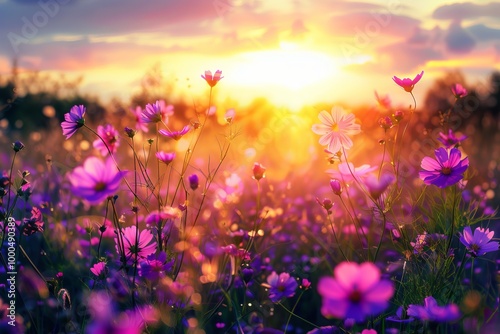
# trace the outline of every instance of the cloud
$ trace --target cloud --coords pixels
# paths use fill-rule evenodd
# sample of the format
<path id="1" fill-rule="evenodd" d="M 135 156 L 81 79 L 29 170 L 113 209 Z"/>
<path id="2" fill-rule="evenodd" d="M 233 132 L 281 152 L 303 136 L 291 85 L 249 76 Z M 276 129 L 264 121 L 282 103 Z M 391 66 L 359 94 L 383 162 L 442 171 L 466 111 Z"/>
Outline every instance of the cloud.
<path id="1" fill-rule="evenodd" d="M 494 17 L 498 18 L 498 13 L 500 13 L 500 3 L 496 2 L 492 2 L 484 5 L 476 4 L 469 2 L 462 3 L 456 3 L 439 7 L 433 13 L 432 17 L 436 19 L 452 20 L 456 20 L 471 19 L 482 17 Z"/>
<path id="2" fill-rule="evenodd" d="M 491 28 L 483 24 L 478 24 L 467 27 L 466 29 L 476 40 L 481 41 L 485 41 L 500 40 L 500 29 L 497 29 Z"/>
<path id="3" fill-rule="evenodd" d="M 460 22 L 452 22 L 447 32 L 444 40 L 446 44 L 447 50 L 456 53 L 467 53 L 473 50 L 476 44 L 474 37 L 466 30 L 461 26 Z"/>

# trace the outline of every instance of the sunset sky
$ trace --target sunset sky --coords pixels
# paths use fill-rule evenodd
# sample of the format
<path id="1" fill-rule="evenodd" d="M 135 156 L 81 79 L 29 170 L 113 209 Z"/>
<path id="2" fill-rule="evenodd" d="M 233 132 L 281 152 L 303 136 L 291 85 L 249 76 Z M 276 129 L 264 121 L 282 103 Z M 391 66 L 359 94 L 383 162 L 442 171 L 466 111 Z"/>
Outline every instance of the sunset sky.
<path id="1" fill-rule="evenodd" d="M 459 3 L 427 0 L 421 1 L 318 1 L 196 0 L 168 1 L 106 0 L 0 0 L 0 75 L 9 74 L 13 57 L 17 57 L 20 69 L 60 72 L 70 75 L 84 75 L 83 91 L 98 94 L 106 100 L 112 96 L 127 98 L 138 89 L 141 77 L 155 64 L 159 64 L 165 77 L 178 78 L 179 89 L 187 88 L 189 80 L 193 94 L 197 94 L 208 86 L 199 77 L 206 69 L 223 71 L 224 78 L 218 87 L 221 97 L 227 96 L 245 103 L 257 96 L 266 96 L 274 103 L 294 108 L 306 103 L 338 101 L 353 104 L 373 101 L 373 90 L 399 98 L 400 89 L 391 80 L 392 76 L 413 77 L 423 69 L 425 74 L 416 94 L 422 93 L 444 71 L 461 69 L 471 84 L 484 81 L 493 70 L 500 70 L 500 2 L 478 1 Z"/>

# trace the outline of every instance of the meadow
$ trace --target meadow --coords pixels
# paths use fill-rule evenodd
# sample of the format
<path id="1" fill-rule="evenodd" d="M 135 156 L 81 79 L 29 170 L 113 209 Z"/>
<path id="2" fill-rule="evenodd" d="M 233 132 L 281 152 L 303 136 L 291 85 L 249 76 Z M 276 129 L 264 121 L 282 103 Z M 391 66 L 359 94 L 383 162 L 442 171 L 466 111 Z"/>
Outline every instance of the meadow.
<path id="1" fill-rule="evenodd" d="M 30 130 L 26 121 L 16 130 L 12 121 L 0 123 L 3 134 L 0 161 L 1 274 L 0 333 L 363 333 L 496 333 L 500 327 L 499 304 L 498 180 L 500 172 L 499 89 L 494 80 L 485 89 L 467 86 L 459 76 L 450 76 L 436 83 L 433 91 L 415 93 L 426 76 L 424 70 L 409 78 L 389 76 L 408 103 L 394 106 L 389 96 L 376 92 L 372 106 L 348 106 L 319 104 L 294 111 L 276 107 L 262 99 L 240 109 L 217 99 L 217 91 L 224 87 L 224 71 L 201 72 L 208 94 L 182 105 L 165 97 L 142 96 L 130 104 L 116 102 L 110 112 L 81 101 L 57 108 L 47 106 L 43 109 L 45 128 Z M 15 111 L 15 98 L 9 102 Z"/>

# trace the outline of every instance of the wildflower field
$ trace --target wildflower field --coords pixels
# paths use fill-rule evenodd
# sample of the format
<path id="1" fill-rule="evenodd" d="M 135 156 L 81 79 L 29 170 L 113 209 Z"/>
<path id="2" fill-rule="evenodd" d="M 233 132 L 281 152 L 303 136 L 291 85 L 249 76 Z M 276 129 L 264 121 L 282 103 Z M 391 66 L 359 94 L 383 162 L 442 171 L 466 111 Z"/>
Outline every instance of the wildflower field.
<path id="1" fill-rule="evenodd" d="M 130 106 L 122 114 L 90 118 L 87 104 L 73 104 L 38 140 L 3 138 L 0 190 L 1 246 L 0 333 L 361 333 L 499 333 L 498 189 L 499 161 L 498 113 L 477 118 L 479 96 L 458 82 L 446 87 L 448 108 L 422 111 L 415 93 L 426 78 L 424 71 L 410 78 L 391 78 L 408 103 L 395 107 L 388 96 L 377 96 L 370 110 L 355 111 L 339 105 L 317 106 L 294 112 L 272 110 L 259 114 L 218 107 L 215 95 L 224 88 L 225 71 L 205 71 L 198 80 L 206 81 L 206 96 L 188 110 L 178 110 L 165 99 Z"/>

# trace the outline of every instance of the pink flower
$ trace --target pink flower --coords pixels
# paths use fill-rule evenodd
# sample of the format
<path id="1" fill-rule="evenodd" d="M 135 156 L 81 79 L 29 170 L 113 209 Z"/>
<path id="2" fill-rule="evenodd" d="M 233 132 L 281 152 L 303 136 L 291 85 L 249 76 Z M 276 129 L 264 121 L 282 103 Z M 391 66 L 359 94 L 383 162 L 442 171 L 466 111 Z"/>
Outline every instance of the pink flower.
<path id="1" fill-rule="evenodd" d="M 147 124 L 148 123 L 144 121 L 142 117 L 143 111 L 141 107 L 139 106 L 138 106 L 134 109 L 130 109 L 133 114 L 134 114 L 136 125 L 136 130 L 139 130 L 145 133 L 147 133 L 149 130 Z"/>
<path id="2" fill-rule="evenodd" d="M 62 122 L 61 125 L 63 131 L 63 135 L 65 135 L 68 140 L 79 128 L 83 127 L 85 123 L 85 119 L 83 118 L 85 114 L 86 110 L 85 106 L 81 105 L 76 105 L 71 108 L 70 112 L 64 115 L 65 121 Z"/>
<path id="3" fill-rule="evenodd" d="M 379 178 L 374 175 L 370 175 L 364 179 L 364 183 L 370 194 L 374 199 L 378 199 L 387 189 L 395 180 L 395 176 L 391 174 L 385 173 Z"/>
<path id="4" fill-rule="evenodd" d="M 98 126 L 97 132 L 101 138 L 97 139 L 93 142 L 93 147 L 99 150 L 102 156 L 108 155 L 108 148 L 114 155 L 119 145 L 119 133 L 110 123 L 105 126 Z"/>
<path id="5" fill-rule="evenodd" d="M 351 113 L 347 113 L 340 107 L 333 107 L 330 113 L 324 111 L 320 111 L 319 118 L 322 124 L 314 124 L 312 127 L 312 131 L 317 134 L 322 136 L 318 142 L 322 145 L 326 145 L 329 151 L 335 153 L 339 151 L 343 148 L 348 149 L 352 148 L 353 143 L 349 136 L 358 134 L 360 131 L 360 125 L 355 123 L 355 116 Z"/>
<path id="6" fill-rule="evenodd" d="M 76 195 L 85 199 L 92 204 L 98 204 L 110 196 L 113 196 L 118 190 L 121 181 L 126 172 L 118 170 L 113 161 L 108 158 L 105 163 L 95 157 L 89 157 L 84 163 L 83 167 L 78 167 L 67 175 L 72 187 L 72 192 Z"/>
<path id="7" fill-rule="evenodd" d="M 339 197 L 341 194 L 343 189 L 342 186 L 341 182 L 337 179 L 331 179 L 330 182 L 330 186 L 334 194 L 338 195 Z"/>
<path id="8" fill-rule="evenodd" d="M 341 262 L 334 270 L 335 278 L 331 277 L 322 277 L 318 283 L 318 291 L 322 298 L 322 304 L 321 313 L 328 318 L 332 317 L 341 319 L 352 318 L 356 321 L 360 322 L 364 321 L 367 316 L 371 316 L 379 314 L 387 308 L 389 304 L 389 299 L 394 295 L 394 287 L 391 281 L 381 279 L 381 272 L 372 262 L 366 262 L 359 265 L 352 262 Z"/>
<path id="9" fill-rule="evenodd" d="M 453 85 L 451 89 L 453 94 L 456 98 L 457 99 L 463 97 L 465 97 L 467 94 L 467 90 L 460 84 L 457 83 Z"/>
<path id="10" fill-rule="evenodd" d="M 127 261 L 135 261 L 135 253 L 139 259 L 144 259 L 148 256 L 156 252 L 157 246 L 152 234 L 149 230 L 144 230 L 138 233 L 135 225 L 132 226 L 128 227 L 121 230 L 122 236 L 119 241 L 117 237 L 114 238 L 117 252 L 120 254 L 120 249 L 121 241 L 123 241 L 123 245 Z M 136 236 L 138 241 L 136 244 Z"/>
<path id="11" fill-rule="evenodd" d="M 168 137 L 173 139 L 177 141 L 178 140 L 184 135 L 189 132 L 191 128 L 190 128 L 189 124 L 182 129 L 183 130 L 177 131 L 172 131 L 164 130 L 164 129 L 157 131 L 161 134 Z"/>
<path id="12" fill-rule="evenodd" d="M 144 123 L 156 123 L 160 122 L 167 123 L 168 121 L 168 117 L 173 115 L 173 105 L 166 105 L 165 101 L 161 100 L 157 100 L 154 104 L 147 104 L 144 110 L 141 115 L 141 118 Z"/>
<path id="13" fill-rule="evenodd" d="M 225 114 L 224 117 L 224 118 L 228 124 L 232 123 L 233 120 L 235 116 L 235 110 L 233 109 L 228 109 Z"/>
<path id="14" fill-rule="evenodd" d="M 361 165 L 360 167 L 356 167 L 351 163 L 347 163 L 343 162 L 338 165 L 338 171 L 330 169 L 325 172 L 331 176 L 329 177 L 336 178 L 342 180 L 347 183 L 347 182 L 354 181 L 354 177 L 361 179 L 365 177 L 370 173 L 376 170 L 378 168 L 375 166 L 371 166 L 367 164 Z"/>
<path id="15" fill-rule="evenodd" d="M 458 149 L 453 148 L 449 151 L 443 148 L 439 148 L 435 153 L 436 159 L 429 157 L 424 157 L 421 163 L 422 170 L 419 173 L 420 178 L 428 185 L 432 184 L 437 186 L 443 188 L 453 185 L 463 179 L 464 173 L 467 169 L 469 165 L 469 162 L 467 157 L 461 160 L 461 153 Z"/>
<path id="16" fill-rule="evenodd" d="M 106 263 L 104 262 L 98 262 L 89 270 L 96 276 L 102 278 L 106 275 Z"/>
<path id="17" fill-rule="evenodd" d="M 378 95 L 377 91 L 375 91 L 375 97 L 379 106 L 385 109 L 390 109 L 391 107 L 391 100 L 388 94 L 382 97 Z"/>
<path id="18" fill-rule="evenodd" d="M 393 78 L 394 82 L 398 85 L 402 87 L 406 92 L 412 92 L 413 89 L 415 85 L 419 82 L 422 77 L 424 73 L 424 71 L 417 75 L 416 76 L 413 80 L 409 78 L 407 78 L 401 79 L 395 76 Z"/>
<path id="19" fill-rule="evenodd" d="M 168 165 L 174 160 L 175 156 L 175 152 L 171 152 L 169 153 L 162 151 L 160 151 L 155 154 L 158 159 L 159 160 L 167 165 Z"/>
<path id="20" fill-rule="evenodd" d="M 206 80 L 210 87 L 214 87 L 223 77 L 221 76 L 222 72 L 219 70 L 218 69 L 212 77 L 212 75 L 211 71 L 207 70 L 206 72 L 205 70 L 205 75 L 201 75 L 202 78 Z"/>

